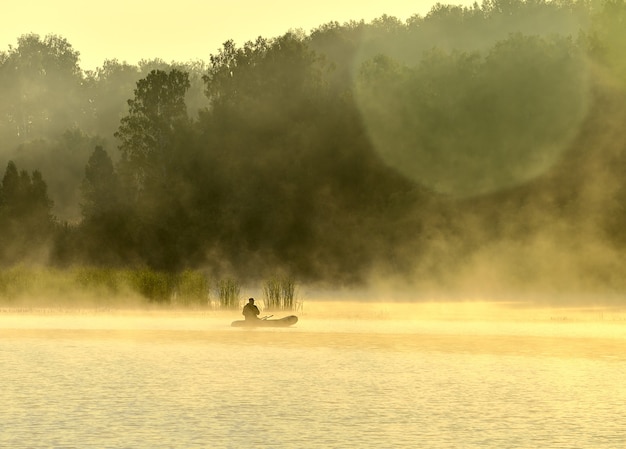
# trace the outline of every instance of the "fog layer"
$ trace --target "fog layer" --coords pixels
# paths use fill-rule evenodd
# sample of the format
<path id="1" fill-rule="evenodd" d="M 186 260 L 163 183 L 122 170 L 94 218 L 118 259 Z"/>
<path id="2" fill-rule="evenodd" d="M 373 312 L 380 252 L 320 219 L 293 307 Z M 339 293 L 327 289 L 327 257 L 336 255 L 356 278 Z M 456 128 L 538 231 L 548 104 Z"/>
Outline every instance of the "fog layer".
<path id="1" fill-rule="evenodd" d="M 625 118 L 626 41 L 624 0 L 597 4 L 560 2 L 496 1 L 469 8 L 436 5 L 426 17 L 415 16 L 404 23 L 386 15 L 371 23 L 324 24 L 309 33 L 290 32 L 276 38 L 260 38 L 239 48 L 230 40 L 206 63 L 186 64 L 145 61 L 135 67 L 112 59 L 93 72 L 81 71 L 79 53 L 61 36 L 23 35 L 0 56 L 0 161 L 6 169 L 0 190 L 0 262 L 5 266 L 34 263 L 55 266 L 147 267 L 173 273 L 188 269 L 251 280 L 282 273 L 304 282 L 335 286 L 368 284 L 415 291 L 514 294 L 569 292 L 624 292 L 626 232 L 625 136 L 621 126 Z"/>

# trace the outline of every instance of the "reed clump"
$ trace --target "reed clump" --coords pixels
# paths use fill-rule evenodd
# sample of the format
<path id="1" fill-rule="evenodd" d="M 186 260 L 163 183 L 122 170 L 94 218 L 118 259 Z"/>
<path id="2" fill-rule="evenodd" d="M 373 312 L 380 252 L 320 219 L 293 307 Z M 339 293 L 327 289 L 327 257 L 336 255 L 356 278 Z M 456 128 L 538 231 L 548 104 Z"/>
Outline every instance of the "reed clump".
<path id="1" fill-rule="evenodd" d="M 77 285 L 81 288 L 89 291 L 96 295 L 109 296 L 117 296 L 123 293 L 126 285 L 128 284 L 125 279 L 125 274 L 123 271 L 106 268 L 86 267 L 79 267 L 72 270 L 74 279 Z"/>
<path id="2" fill-rule="evenodd" d="M 134 303 L 137 299 L 150 303 L 188 307 L 216 307 L 227 310 L 235 309 L 241 306 L 241 283 L 235 278 L 224 278 L 215 283 L 211 282 L 208 276 L 199 271 L 187 270 L 180 273 L 173 273 L 157 271 L 148 268 L 130 269 L 120 269 L 97 267 L 77 267 L 63 270 L 59 269 L 17 266 L 0 271 L 0 299 L 9 302 L 34 299 L 40 302 L 71 304 L 79 305 L 87 300 L 92 304 L 105 303 L 109 305 L 118 302 L 122 305 L 131 298 Z M 269 310 L 296 310 L 300 305 L 296 300 L 296 283 L 292 278 L 285 276 L 278 276 L 265 281 L 262 287 L 265 307 Z"/>
<path id="3" fill-rule="evenodd" d="M 295 298 L 296 286 L 295 281 L 289 277 L 274 277 L 264 282 L 263 287 L 263 292 L 265 304 L 267 309 L 276 310 L 295 310 L 297 305 Z"/>
<path id="4" fill-rule="evenodd" d="M 217 295 L 219 299 L 219 307 L 225 309 L 234 309 L 239 307 L 241 287 L 238 281 L 232 278 L 220 279 L 217 285 Z"/>
<path id="5" fill-rule="evenodd" d="M 45 297 L 50 298 L 54 298 L 55 302 L 61 299 L 74 299 L 76 296 L 76 290 L 71 273 L 61 270 L 39 267 L 14 266 L 6 269 L 0 270 L 0 298 L 10 301 L 25 299 L 35 299 Z"/>
<path id="6" fill-rule="evenodd" d="M 132 289 L 140 294 L 151 302 L 162 303 L 170 302 L 176 287 L 176 275 L 162 272 L 158 272 L 148 269 L 142 269 L 140 270 L 133 270 L 128 272 L 128 278 L 131 284 Z"/>
<path id="7" fill-rule="evenodd" d="M 0 270 L 0 297 L 2 297 L 10 300 L 27 295 L 31 295 L 36 288 L 38 275 L 38 270 L 30 269 L 26 269 L 25 267 L 17 266 L 4 270 Z"/>
<path id="8" fill-rule="evenodd" d="M 189 270 L 179 273 L 171 273 L 156 271 L 148 268 L 134 269 L 118 269 L 95 267 L 76 267 L 66 270 L 47 268 L 17 266 L 0 270 L 0 299 L 8 303 L 20 300 L 31 300 L 78 305 L 87 300 L 92 303 L 117 301 L 123 303 L 130 298 L 141 298 L 149 303 L 168 304 L 183 306 L 209 306 L 210 281 L 203 272 Z"/>
<path id="9" fill-rule="evenodd" d="M 186 270 L 179 275 L 177 286 L 177 290 L 175 296 L 176 303 L 185 306 L 199 306 L 210 305 L 210 283 L 209 278 L 200 272 L 190 270 Z"/>

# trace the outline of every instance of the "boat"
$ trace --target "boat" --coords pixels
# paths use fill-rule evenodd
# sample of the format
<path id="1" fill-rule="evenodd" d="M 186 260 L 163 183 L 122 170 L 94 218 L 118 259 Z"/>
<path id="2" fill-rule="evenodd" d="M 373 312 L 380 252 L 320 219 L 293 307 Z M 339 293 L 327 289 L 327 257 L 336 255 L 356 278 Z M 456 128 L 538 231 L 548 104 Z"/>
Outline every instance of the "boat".
<path id="1" fill-rule="evenodd" d="M 298 319 L 296 315 L 292 315 L 277 319 L 264 319 L 242 320 L 233 321 L 231 324 L 232 327 L 287 327 L 297 323 Z"/>

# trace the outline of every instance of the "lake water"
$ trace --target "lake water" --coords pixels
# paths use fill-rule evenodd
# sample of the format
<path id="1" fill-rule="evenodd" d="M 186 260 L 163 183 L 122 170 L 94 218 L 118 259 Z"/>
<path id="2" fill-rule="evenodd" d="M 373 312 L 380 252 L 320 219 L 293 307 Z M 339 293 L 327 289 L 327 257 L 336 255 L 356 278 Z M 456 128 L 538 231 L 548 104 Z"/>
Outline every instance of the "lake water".
<path id="1" fill-rule="evenodd" d="M 465 316 L 453 306 L 437 305 L 421 318 L 399 319 L 386 306 L 372 307 L 366 317 L 347 314 L 341 319 L 330 318 L 329 305 L 319 304 L 300 314 L 300 320 L 294 328 L 245 330 L 228 327 L 237 314 L 195 311 L 153 311 L 0 309 L 0 448 L 522 448 L 626 448 L 626 315 L 601 311 L 508 310 L 504 315 L 483 309 L 478 315 Z"/>

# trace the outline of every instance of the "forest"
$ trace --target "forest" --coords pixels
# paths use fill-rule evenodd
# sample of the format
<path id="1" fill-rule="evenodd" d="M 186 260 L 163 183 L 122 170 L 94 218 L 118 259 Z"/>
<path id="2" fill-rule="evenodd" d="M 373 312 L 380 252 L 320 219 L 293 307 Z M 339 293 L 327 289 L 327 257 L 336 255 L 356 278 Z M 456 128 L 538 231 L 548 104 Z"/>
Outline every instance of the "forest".
<path id="1" fill-rule="evenodd" d="M 625 0 L 486 0 L 471 7 L 436 4 L 426 16 L 415 15 L 404 22 L 386 15 L 371 22 L 326 23 L 311 31 L 291 30 L 278 37 L 261 37 L 239 46 L 229 39 L 208 61 L 188 62 L 145 60 L 136 65 L 109 59 L 94 71 L 81 70 L 79 54 L 63 36 L 26 34 L 0 53 L 0 186 L 0 265 L 4 271 L 18 267 L 144 269 L 173 274 L 191 271 L 252 281 L 279 275 L 326 287 L 371 286 L 406 288 L 418 293 L 461 292 L 466 295 L 623 294 L 626 290 L 626 6 Z"/>

